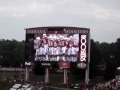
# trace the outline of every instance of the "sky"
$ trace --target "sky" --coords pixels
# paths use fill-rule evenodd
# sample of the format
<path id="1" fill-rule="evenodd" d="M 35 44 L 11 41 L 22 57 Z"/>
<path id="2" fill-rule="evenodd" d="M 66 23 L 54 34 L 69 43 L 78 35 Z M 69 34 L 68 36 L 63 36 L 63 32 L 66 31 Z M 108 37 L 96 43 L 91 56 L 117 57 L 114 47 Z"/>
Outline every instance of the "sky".
<path id="1" fill-rule="evenodd" d="M 25 40 L 25 30 L 23 29 L 35 27 L 52 26 L 68 26 L 77 27 L 90 28 L 91 38 L 92 39 L 94 39 L 94 41 L 105 42 L 109 43 L 116 42 L 117 38 L 120 38 L 120 0 L 0 0 L 0 39 L 8 39 L 10 40 L 14 39 L 20 41 Z"/>

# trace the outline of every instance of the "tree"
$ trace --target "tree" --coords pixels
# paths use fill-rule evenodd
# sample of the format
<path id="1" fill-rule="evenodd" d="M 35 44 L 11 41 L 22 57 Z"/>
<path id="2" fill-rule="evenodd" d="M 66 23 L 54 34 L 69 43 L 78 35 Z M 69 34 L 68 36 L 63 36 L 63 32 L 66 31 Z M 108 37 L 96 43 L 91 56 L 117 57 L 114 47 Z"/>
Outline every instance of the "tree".
<path id="1" fill-rule="evenodd" d="M 21 63 L 23 64 L 25 61 L 24 56 L 25 56 L 24 52 L 25 52 L 24 46 L 25 47 L 24 43 L 25 45 L 24 41 L 20 42 L 19 42 L 15 40 L 6 40 L 2 39 L 1 41 L 0 39 L 0 56 L 3 58 L 0 58 L 0 65 L 3 67 L 20 67 Z"/>
<path id="2" fill-rule="evenodd" d="M 104 77 L 105 80 L 111 80 L 116 77 L 115 76 L 116 66 L 117 66 L 115 61 L 111 59 L 111 60 L 108 61 L 106 65 L 106 69 Z"/>
<path id="3" fill-rule="evenodd" d="M 96 76 L 96 70 L 97 66 L 99 63 L 101 59 L 100 51 L 98 47 L 99 46 L 99 42 L 94 42 L 93 38 L 91 41 L 91 50 L 90 63 L 90 77 L 92 77 Z"/>
<path id="4" fill-rule="evenodd" d="M 120 65 L 120 38 L 118 38 L 115 44 L 116 45 L 116 49 L 115 53 L 116 51 L 115 55 L 116 61 L 118 64 L 119 67 Z"/>

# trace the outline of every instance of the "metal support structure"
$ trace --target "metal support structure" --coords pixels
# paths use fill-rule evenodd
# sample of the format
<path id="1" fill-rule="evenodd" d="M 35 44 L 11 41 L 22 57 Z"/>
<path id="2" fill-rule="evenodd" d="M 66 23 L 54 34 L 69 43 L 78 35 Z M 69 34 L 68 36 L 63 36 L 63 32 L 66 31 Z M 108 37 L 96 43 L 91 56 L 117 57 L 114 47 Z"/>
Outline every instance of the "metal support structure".
<path id="1" fill-rule="evenodd" d="M 64 68 L 64 84 L 67 84 L 67 70 L 68 69 Z"/>
<path id="2" fill-rule="evenodd" d="M 85 90 L 87 89 L 88 79 L 88 69 L 87 68 L 89 67 L 87 67 L 85 73 Z"/>
<path id="3" fill-rule="evenodd" d="M 45 69 L 45 83 L 49 83 L 49 68 L 47 66 Z"/>
<path id="4" fill-rule="evenodd" d="M 25 81 L 28 81 L 29 77 L 29 69 L 26 65 L 25 72 Z"/>
<path id="5" fill-rule="evenodd" d="M 85 79 L 85 86 L 86 90 L 88 90 L 88 88 L 86 87 L 89 83 L 89 69 L 90 57 L 90 33 L 88 36 L 88 61 L 86 70 Z"/>
<path id="6" fill-rule="evenodd" d="M 86 79 L 85 77 L 85 89 L 88 90 L 87 84 L 88 86 L 89 82 L 89 62 L 86 69 L 85 75 Z"/>

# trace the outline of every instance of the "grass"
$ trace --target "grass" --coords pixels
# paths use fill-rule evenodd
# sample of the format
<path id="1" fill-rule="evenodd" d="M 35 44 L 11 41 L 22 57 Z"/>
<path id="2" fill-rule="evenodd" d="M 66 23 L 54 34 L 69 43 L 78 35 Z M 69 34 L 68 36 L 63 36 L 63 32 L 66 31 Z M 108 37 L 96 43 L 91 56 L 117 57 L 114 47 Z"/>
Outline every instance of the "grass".
<path id="1" fill-rule="evenodd" d="M 10 89 L 13 84 L 14 83 L 9 83 L 5 81 L 0 81 L 0 90 L 10 90 Z"/>
<path id="2" fill-rule="evenodd" d="M 11 78 L 12 77 L 13 78 L 15 74 L 17 74 L 19 78 L 24 78 L 24 74 L 23 76 L 20 72 L 0 72 L 0 90 L 8 90 L 12 87 L 13 83 L 9 83 L 5 81 L 4 82 L 5 78 Z M 51 86 L 55 86 L 55 87 L 59 85 L 59 83 L 63 83 L 64 78 L 63 74 L 50 74 L 50 79 L 49 77 L 50 84 Z M 81 76 L 68 74 L 69 79 L 68 80 L 68 84 L 75 83 L 84 83 L 84 81 L 85 83 L 84 78 L 78 78 Z M 35 75 L 32 73 L 30 73 L 29 81 L 33 84 L 35 84 L 37 82 L 44 82 L 44 76 L 43 75 L 39 76 L 41 75 Z M 102 77 L 97 77 L 95 78 L 90 80 L 90 82 L 93 86 L 94 85 L 98 83 L 102 83 L 106 81 L 102 79 L 104 78 Z M 45 90 L 56 90 L 58 89 L 48 88 L 50 89 L 47 88 L 42 89 Z"/>

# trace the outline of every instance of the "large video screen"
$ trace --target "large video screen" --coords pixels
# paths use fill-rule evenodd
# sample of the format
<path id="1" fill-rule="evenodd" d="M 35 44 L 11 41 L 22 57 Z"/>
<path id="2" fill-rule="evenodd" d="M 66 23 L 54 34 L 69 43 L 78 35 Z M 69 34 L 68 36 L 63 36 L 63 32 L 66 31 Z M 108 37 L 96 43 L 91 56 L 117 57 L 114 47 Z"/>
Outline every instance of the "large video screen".
<path id="1" fill-rule="evenodd" d="M 36 28 L 28 30 L 26 30 L 26 60 L 33 61 L 51 61 L 49 62 L 58 61 L 56 62 L 60 61 L 77 62 L 86 62 L 88 57 L 87 58 L 88 50 L 88 35 L 89 31 L 85 29 L 83 30 L 77 28 L 77 30 L 73 28 L 68 28 L 68 30 L 65 28 L 61 28 L 53 29 L 55 28 L 50 29 L 45 27 L 45 28 L 40 29 Z"/>
<path id="2" fill-rule="evenodd" d="M 37 61 L 65 61 L 76 62 L 78 58 L 79 46 L 79 34 L 38 34 L 40 35 L 35 35 L 34 44 L 35 55 L 34 60 Z"/>

